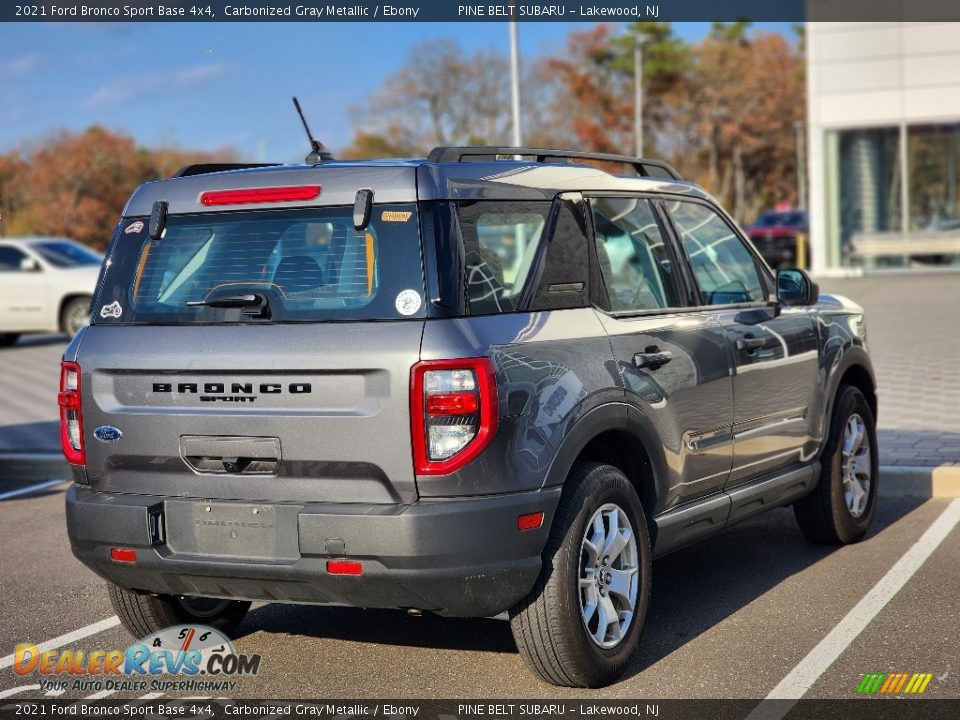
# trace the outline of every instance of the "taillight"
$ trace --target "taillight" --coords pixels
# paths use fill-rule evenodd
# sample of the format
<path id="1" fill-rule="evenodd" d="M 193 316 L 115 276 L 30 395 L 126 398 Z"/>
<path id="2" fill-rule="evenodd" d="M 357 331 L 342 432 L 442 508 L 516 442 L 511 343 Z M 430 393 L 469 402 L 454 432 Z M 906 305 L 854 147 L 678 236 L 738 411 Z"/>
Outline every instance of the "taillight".
<path id="1" fill-rule="evenodd" d="M 81 371 L 80 366 L 74 362 L 61 362 L 60 389 L 58 396 L 58 402 L 60 409 L 60 435 L 61 445 L 65 458 L 70 464 L 83 465 L 85 461 L 82 432 Z"/>
<path id="2" fill-rule="evenodd" d="M 411 379 L 411 414 L 413 450 L 416 473 L 422 475 L 448 474 L 461 468 L 473 459 L 489 444 L 496 432 L 499 418 L 495 374 L 490 358 L 469 358 L 453 360 L 424 361 L 413 365 Z"/>

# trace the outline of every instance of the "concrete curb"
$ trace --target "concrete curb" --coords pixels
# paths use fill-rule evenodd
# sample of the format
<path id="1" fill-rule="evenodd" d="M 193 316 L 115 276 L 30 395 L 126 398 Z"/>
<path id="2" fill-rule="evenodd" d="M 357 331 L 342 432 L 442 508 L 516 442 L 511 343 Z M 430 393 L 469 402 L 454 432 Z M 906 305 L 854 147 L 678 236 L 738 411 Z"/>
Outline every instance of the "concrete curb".
<path id="1" fill-rule="evenodd" d="M 960 498 L 960 466 L 951 466 L 943 465 L 926 467 L 904 466 L 881 466 L 879 490 L 881 497 L 953 498 Z"/>

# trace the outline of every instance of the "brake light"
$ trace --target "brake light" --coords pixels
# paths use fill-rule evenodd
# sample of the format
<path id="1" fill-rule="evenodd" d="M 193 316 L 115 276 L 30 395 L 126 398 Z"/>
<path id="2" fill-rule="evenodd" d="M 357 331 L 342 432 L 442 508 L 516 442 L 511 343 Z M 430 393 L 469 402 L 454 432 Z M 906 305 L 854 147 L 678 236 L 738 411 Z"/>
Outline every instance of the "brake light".
<path id="1" fill-rule="evenodd" d="M 266 203 L 300 201 L 305 201 L 317 198 L 321 192 L 321 186 L 316 185 L 308 186 L 294 186 L 259 188 L 237 189 L 203 192 L 200 196 L 200 203 L 205 206 Z"/>
<path id="2" fill-rule="evenodd" d="M 81 378 L 81 368 L 77 363 L 64 361 L 61 363 L 60 390 L 58 397 L 58 402 L 60 409 L 60 437 L 62 450 L 68 463 L 75 465 L 83 465 L 85 461 L 85 453 L 83 444 L 82 423 Z"/>
<path id="3" fill-rule="evenodd" d="M 411 371 L 411 416 L 413 449 L 415 472 L 421 475 L 437 475 L 448 474 L 460 469 L 480 454 L 493 438 L 497 430 L 499 417 L 496 381 L 492 363 L 488 357 L 450 360 L 426 361 L 415 364 Z"/>

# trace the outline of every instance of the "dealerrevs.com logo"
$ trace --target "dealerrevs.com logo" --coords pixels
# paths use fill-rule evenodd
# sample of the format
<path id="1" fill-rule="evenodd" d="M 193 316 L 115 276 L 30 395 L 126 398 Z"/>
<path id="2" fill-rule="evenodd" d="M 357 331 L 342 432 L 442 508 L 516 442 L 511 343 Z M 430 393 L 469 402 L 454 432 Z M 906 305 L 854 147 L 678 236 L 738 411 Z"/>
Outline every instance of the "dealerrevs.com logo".
<path id="1" fill-rule="evenodd" d="M 867 673 L 863 677 L 856 691 L 859 694 L 895 695 L 902 694 L 912 695 L 924 693 L 933 676 L 929 673 Z"/>
<path id="2" fill-rule="evenodd" d="M 255 675 L 260 671 L 261 654 L 239 654 L 228 637 L 216 629 L 201 625 L 178 625 L 161 630 L 124 649 L 99 649 L 91 651 L 49 650 L 41 652 L 36 645 L 28 643 L 16 645 L 14 657 L 14 671 L 19 675 L 38 673 L 41 690 L 138 692 L 149 691 L 171 692 L 180 691 L 232 692 L 238 684 L 234 677 Z"/>

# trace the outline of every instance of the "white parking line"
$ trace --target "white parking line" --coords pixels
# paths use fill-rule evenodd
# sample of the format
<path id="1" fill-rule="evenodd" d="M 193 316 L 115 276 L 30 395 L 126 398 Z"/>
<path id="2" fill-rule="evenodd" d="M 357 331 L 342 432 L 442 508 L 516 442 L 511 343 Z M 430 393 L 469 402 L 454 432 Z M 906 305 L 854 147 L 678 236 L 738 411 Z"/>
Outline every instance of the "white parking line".
<path id="1" fill-rule="evenodd" d="M 42 652 L 75 642 L 79 640 L 99 633 L 119 625 L 120 621 L 115 615 L 69 633 L 44 642 L 37 645 L 38 651 Z M 13 665 L 15 656 L 11 654 L 0 659 L 0 670 Z"/>
<path id="2" fill-rule="evenodd" d="M 766 700 L 782 701 L 759 706 L 749 715 L 747 720 L 776 720 L 785 716 L 793 706 L 813 685 L 817 680 L 839 657 L 885 606 L 903 587 L 949 534 L 960 522 L 960 498 L 950 503 L 919 539 L 857 604 L 767 696 Z"/>
<path id="3" fill-rule="evenodd" d="M 104 690 L 91 694 L 83 699 L 101 699 L 107 697 L 116 693 L 116 690 Z"/>
<path id="4" fill-rule="evenodd" d="M 48 481 L 0 494 L 0 501 L 36 492 L 56 486 L 68 482 L 62 479 Z"/>
<path id="5" fill-rule="evenodd" d="M 41 689 L 39 684 L 32 684 L 11 688 L 0 692 L 0 699 L 10 697 L 24 692 Z"/>

